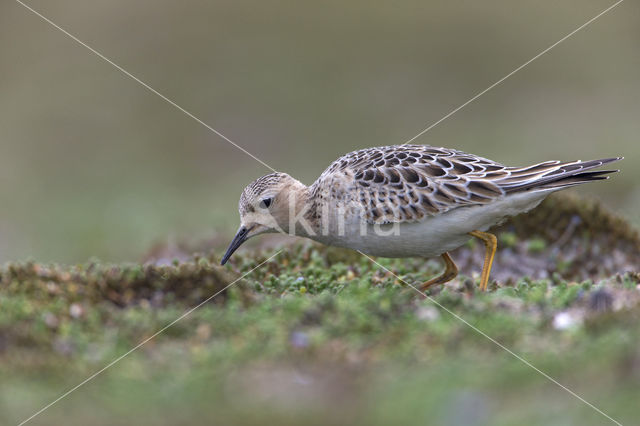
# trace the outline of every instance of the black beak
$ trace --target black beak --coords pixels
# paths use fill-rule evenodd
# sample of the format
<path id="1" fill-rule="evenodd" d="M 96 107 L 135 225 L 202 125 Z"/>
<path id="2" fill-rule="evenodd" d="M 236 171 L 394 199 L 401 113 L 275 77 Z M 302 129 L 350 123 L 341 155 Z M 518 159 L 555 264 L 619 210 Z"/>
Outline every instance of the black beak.
<path id="1" fill-rule="evenodd" d="M 230 244 L 226 252 L 221 261 L 221 265 L 224 265 L 229 259 L 234 252 L 248 239 L 248 235 L 251 228 L 247 228 L 243 226 L 240 228 Z"/>

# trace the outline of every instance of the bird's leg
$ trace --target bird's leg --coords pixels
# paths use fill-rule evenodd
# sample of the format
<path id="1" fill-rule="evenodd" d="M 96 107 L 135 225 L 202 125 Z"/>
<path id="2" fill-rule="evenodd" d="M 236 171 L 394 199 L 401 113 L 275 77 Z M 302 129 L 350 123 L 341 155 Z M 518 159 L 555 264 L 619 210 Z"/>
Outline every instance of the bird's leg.
<path id="1" fill-rule="evenodd" d="M 436 284 L 443 284 L 451 280 L 456 277 L 458 273 L 458 269 L 448 253 L 444 252 L 441 256 L 444 260 L 446 269 L 441 275 L 434 278 L 424 283 L 420 286 L 420 290 L 424 291 L 430 286 Z"/>
<path id="2" fill-rule="evenodd" d="M 469 234 L 483 241 L 486 250 L 483 268 L 481 276 L 480 289 L 484 291 L 487 289 L 492 264 L 497 247 L 497 240 L 496 236 L 492 234 L 479 231 L 473 231 L 469 233 Z"/>

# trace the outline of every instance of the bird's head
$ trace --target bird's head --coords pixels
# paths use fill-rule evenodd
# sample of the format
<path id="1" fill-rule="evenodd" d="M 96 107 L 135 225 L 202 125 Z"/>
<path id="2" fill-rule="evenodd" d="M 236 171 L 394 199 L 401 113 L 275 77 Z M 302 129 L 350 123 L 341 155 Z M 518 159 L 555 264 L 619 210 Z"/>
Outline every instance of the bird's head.
<path id="1" fill-rule="evenodd" d="M 289 232 L 289 219 L 291 214 L 295 214 L 303 200 L 307 187 L 303 184 L 285 173 L 276 172 L 262 177 L 253 182 L 244 189 L 239 200 L 240 227 L 222 259 L 221 264 L 224 265 L 235 251 L 248 239 L 257 235 L 270 232 Z"/>

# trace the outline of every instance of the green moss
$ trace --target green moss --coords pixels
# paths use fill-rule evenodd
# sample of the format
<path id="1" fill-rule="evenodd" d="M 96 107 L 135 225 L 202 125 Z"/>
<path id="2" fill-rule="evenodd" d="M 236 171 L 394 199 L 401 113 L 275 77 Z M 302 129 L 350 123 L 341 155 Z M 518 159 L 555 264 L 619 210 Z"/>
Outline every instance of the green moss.
<path id="1" fill-rule="evenodd" d="M 364 424 L 383 422 L 387 403 L 409 420 L 428 406 L 430 416 L 446 416 L 461 399 L 460 388 L 483 395 L 487 405 L 500 407 L 486 423 L 504 424 L 521 423 L 523 411 L 532 419 L 541 408 L 555 407 L 554 418 L 570 424 L 582 419 L 582 408 L 569 409 L 569 398 L 560 404 L 546 397 L 548 382 L 482 334 L 484 333 L 581 394 L 593 392 L 595 382 L 602 393 L 589 395 L 622 421 L 633 420 L 626 407 L 638 398 L 636 382 L 637 342 L 640 337 L 640 275 L 636 272 L 598 270 L 583 279 L 583 259 L 563 260 L 557 244 L 546 237 L 545 229 L 531 228 L 531 235 L 542 235 L 539 240 L 527 238 L 513 223 L 499 238 L 510 248 L 509 255 L 550 259 L 545 265 L 546 280 L 522 275 L 511 281 L 497 279 L 484 294 L 464 275 L 445 286 L 431 289 L 426 300 L 391 274 L 355 252 L 301 242 L 287 247 L 281 254 L 193 312 L 112 368 L 98 393 L 76 399 L 77 408 L 90 401 L 104 403 L 104 395 L 132 395 L 114 403 L 119 410 L 135 410 L 146 404 L 178 423 L 177 413 L 215 411 L 216 418 L 238 419 L 245 412 L 249 424 L 266 421 L 278 423 L 313 423 L 314 412 L 335 411 Z M 36 409 L 53 394 L 70 387 L 67 381 L 52 379 L 52 390 L 23 379 L 28 375 L 83 379 L 228 285 L 272 254 L 259 251 L 242 251 L 232 258 L 231 267 L 218 267 L 216 254 L 166 266 L 101 264 L 98 260 L 79 266 L 43 265 L 33 262 L 7 265 L 0 269 L 0 374 L 8 392 L 0 385 L 0 403 L 23 388 L 22 401 L 31 401 Z M 409 283 L 418 283 L 440 272 L 440 262 L 417 259 L 376 259 Z M 597 232 L 575 230 L 566 245 L 586 250 L 583 242 L 604 242 L 610 229 L 602 224 Z M 458 253 L 464 274 L 479 269 L 469 264 L 473 251 Z M 301 397 L 281 412 L 277 408 L 283 395 Z M 576 323 L 567 330 L 556 320 L 558 315 L 569 315 Z M 632 239 L 619 242 L 630 250 L 622 254 L 633 257 Z M 160 395 L 163 388 L 172 389 L 170 399 Z M 602 265 L 607 253 L 606 249 L 599 254 Z M 227 412 L 237 399 L 243 403 Z M 372 407 L 363 416 L 362 406 Z M 104 412 L 118 411 L 108 405 Z M 300 382 L 312 384 L 298 389 Z"/>

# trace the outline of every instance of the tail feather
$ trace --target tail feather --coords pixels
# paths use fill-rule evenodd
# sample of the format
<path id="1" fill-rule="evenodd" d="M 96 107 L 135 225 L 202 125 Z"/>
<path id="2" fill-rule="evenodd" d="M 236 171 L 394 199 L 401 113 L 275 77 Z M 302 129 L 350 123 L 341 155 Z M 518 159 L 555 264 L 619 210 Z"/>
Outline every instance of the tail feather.
<path id="1" fill-rule="evenodd" d="M 611 158 L 581 162 L 579 161 L 547 166 L 545 171 L 528 174 L 520 174 L 515 180 L 512 178 L 502 186 L 506 193 L 510 193 L 529 190 L 537 190 L 558 189 L 598 180 L 605 180 L 609 178 L 608 174 L 618 172 L 619 170 L 586 171 L 610 163 L 624 159 L 622 157 Z"/>
<path id="2" fill-rule="evenodd" d="M 588 172 L 580 173 L 576 175 L 563 178 L 538 187 L 539 189 L 562 188 L 572 186 L 593 181 L 602 180 L 607 180 L 611 177 L 607 175 L 604 175 L 617 172 L 620 170 L 605 170 L 607 171 L 592 172 Z"/>

